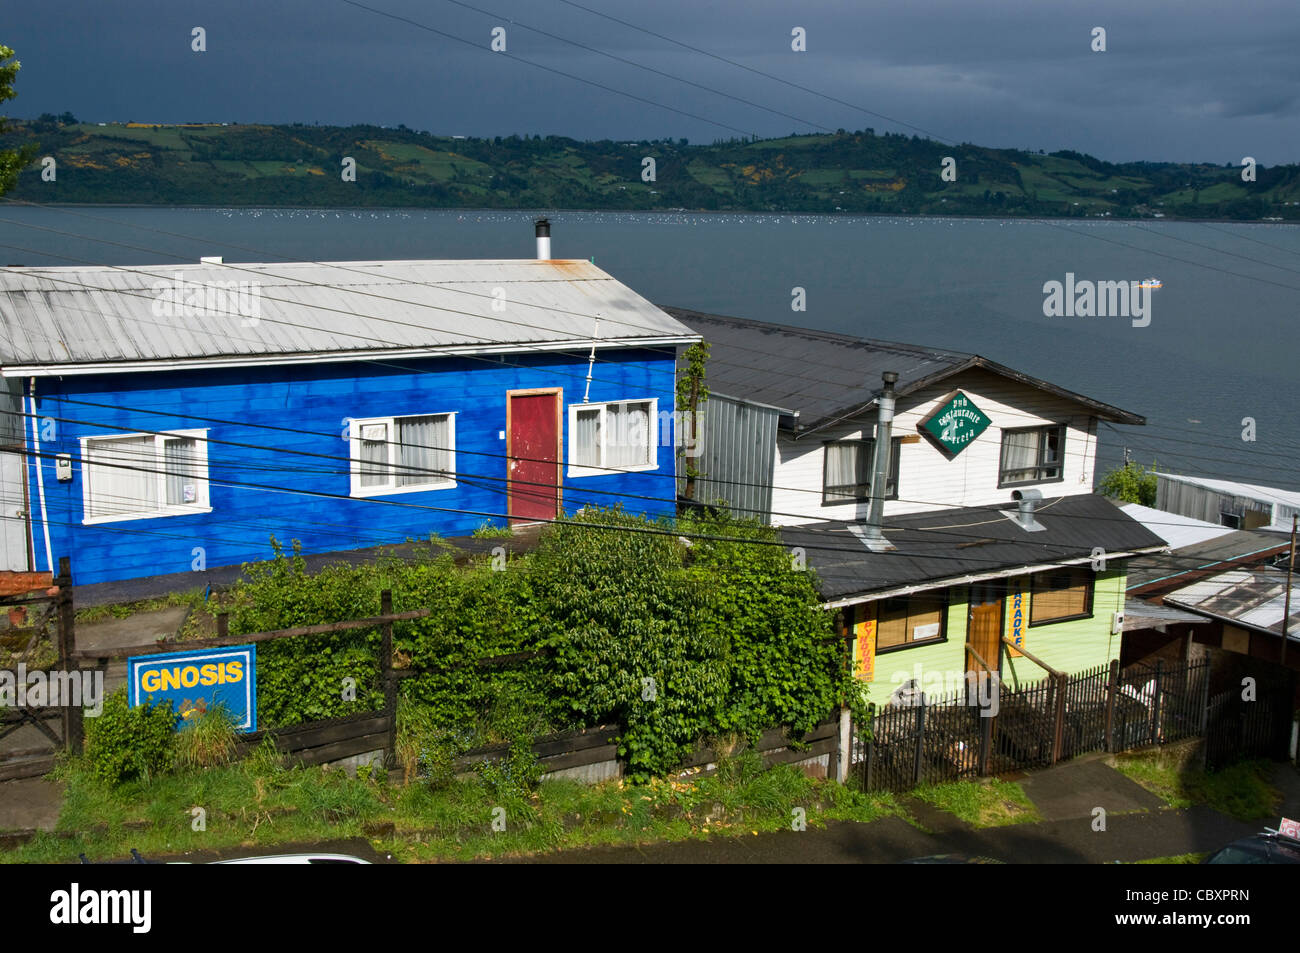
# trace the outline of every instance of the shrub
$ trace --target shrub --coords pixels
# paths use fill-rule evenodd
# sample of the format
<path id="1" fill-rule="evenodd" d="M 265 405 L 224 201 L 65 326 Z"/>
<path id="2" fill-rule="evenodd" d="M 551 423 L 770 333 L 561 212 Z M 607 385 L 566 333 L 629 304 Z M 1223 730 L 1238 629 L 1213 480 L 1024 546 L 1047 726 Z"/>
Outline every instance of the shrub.
<path id="1" fill-rule="evenodd" d="M 100 716 L 85 720 L 85 756 L 91 772 L 95 777 L 112 784 L 138 779 L 146 780 L 165 771 L 173 762 L 176 717 L 169 703 L 156 705 L 146 704 L 128 708 L 125 687 L 106 697 Z"/>
<path id="2" fill-rule="evenodd" d="M 402 680 L 398 749 L 409 776 L 420 775 L 436 783 L 450 778 L 453 758 L 476 746 L 506 743 L 523 750 L 539 734 L 609 723 L 621 724 L 620 751 L 633 781 L 670 771 L 703 739 L 712 735 L 752 736 L 771 727 L 786 727 L 794 737 L 812 728 L 841 702 L 862 703 L 809 571 L 797 571 L 775 531 L 754 522 L 715 517 L 653 522 L 615 509 L 592 508 L 545 531 L 535 551 L 512 556 L 505 571 L 494 571 L 490 560 L 476 559 L 461 567 L 434 545 L 423 561 L 388 560 L 357 567 L 333 566 L 308 577 L 296 545 L 289 557 L 275 543 L 275 560 L 246 568 L 246 580 L 235 588 L 230 631 L 247 632 L 325 623 L 375 615 L 383 588 L 392 589 L 394 611 L 429 608 L 427 617 L 393 624 L 395 653 L 415 674 Z M 378 657 L 380 632 L 375 630 L 324 637 L 287 639 L 259 646 L 258 691 L 262 722 L 276 726 L 381 708 Z M 339 690 L 344 676 L 356 678 L 358 702 L 343 701 Z M 510 777 L 526 777 L 521 753 Z"/>
<path id="3" fill-rule="evenodd" d="M 236 732 L 233 718 L 224 705 L 219 704 L 185 723 L 175 738 L 176 765 L 181 768 L 206 768 L 228 763 L 233 759 L 236 749 Z"/>
<path id="4" fill-rule="evenodd" d="M 1121 502 L 1133 503 L 1151 507 L 1155 505 L 1158 485 L 1155 461 L 1149 469 L 1130 460 L 1122 466 L 1107 472 L 1099 482 L 1098 489 L 1101 494 Z"/>

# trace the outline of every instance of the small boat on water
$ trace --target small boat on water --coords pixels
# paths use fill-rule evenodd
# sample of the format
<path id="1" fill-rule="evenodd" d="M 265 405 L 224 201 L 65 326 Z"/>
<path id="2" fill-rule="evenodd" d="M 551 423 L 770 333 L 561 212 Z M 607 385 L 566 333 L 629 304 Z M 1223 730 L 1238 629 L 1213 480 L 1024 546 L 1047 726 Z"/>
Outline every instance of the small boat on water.
<path id="1" fill-rule="evenodd" d="M 1146 279 L 1140 283 L 1139 287 L 1151 289 L 1158 289 L 1163 287 L 1163 283 L 1160 279 L 1152 277 Z"/>

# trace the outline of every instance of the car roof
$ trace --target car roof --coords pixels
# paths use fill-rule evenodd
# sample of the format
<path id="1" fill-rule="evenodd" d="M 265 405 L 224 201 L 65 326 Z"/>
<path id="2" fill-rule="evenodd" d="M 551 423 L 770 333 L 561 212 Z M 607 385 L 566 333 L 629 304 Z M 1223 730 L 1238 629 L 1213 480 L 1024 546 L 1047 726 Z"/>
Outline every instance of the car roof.
<path id="1" fill-rule="evenodd" d="M 293 854 L 265 855 L 249 857 L 232 858 L 212 862 L 220 864 L 310 864 L 314 863 L 325 864 L 369 864 L 370 862 L 355 856 L 342 854 L 320 853 L 297 853 Z"/>

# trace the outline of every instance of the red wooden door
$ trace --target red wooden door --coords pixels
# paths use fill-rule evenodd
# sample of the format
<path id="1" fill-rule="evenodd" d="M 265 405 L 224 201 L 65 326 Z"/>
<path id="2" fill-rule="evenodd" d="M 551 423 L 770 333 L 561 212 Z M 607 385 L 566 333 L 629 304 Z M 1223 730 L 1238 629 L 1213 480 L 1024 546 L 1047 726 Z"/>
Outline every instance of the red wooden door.
<path id="1" fill-rule="evenodd" d="M 561 412 L 561 393 L 557 390 L 539 392 L 514 392 L 508 394 L 508 512 L 512 521 L 550 520 L 556 517 L 559 511 Z"/>

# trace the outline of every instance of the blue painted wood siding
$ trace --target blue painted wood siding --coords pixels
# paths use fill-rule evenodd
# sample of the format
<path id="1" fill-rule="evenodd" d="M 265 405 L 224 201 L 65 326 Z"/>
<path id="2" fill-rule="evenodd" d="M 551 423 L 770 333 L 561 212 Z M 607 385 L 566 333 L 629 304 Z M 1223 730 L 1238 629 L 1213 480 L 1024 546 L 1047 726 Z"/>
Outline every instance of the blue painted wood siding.
<path id="1" fill-rule="evenodd" d="M 507 391 L 557 387 L 562 389 L 563 460 L 568 463 L 569 404 L 582 402 L 587 372 L 586 354 L 507 354 L 502 363 L 476 358 L 309 365 L 44 378 L 37 381 L 36 415 L 46 419 L 41 449 L 47 519 L 54 560 L 70 555 L 77 584 L 192 571 L 200 549 L 207 569 L 270 558 L 272 534 L 285 545 L 300 539 L 305 552 L 332 552 L 426 537 L 468 535 L 482 524 L 503 525 L 508 503 L 505 495 Z M 208 429 L 208 443 L 209 512 L 84 525 L 80 437 L 199 428 Z M 346 418 L 437 414 L 455 412 L 457 486 L 447 489 L 403 493 L 352 500 Z M 562 475 L 564 510 L 570 514 L 584 504 L 621 505 L 629 512 L 668 516 L 674 510 L 674 438 L 671 419 L 656 434 L 656 470 L 571 478 Z M 674 359 L 662 350 L 601 351 L 590 386 L 591 403 L 657 397 L 659 411 L 673 411 Z M 28 468 L 34 550 L 38 570 L 47 565 L 33 460 Z M 73 481 L 57 482 L 54 455 L 72 454 Z"/>

